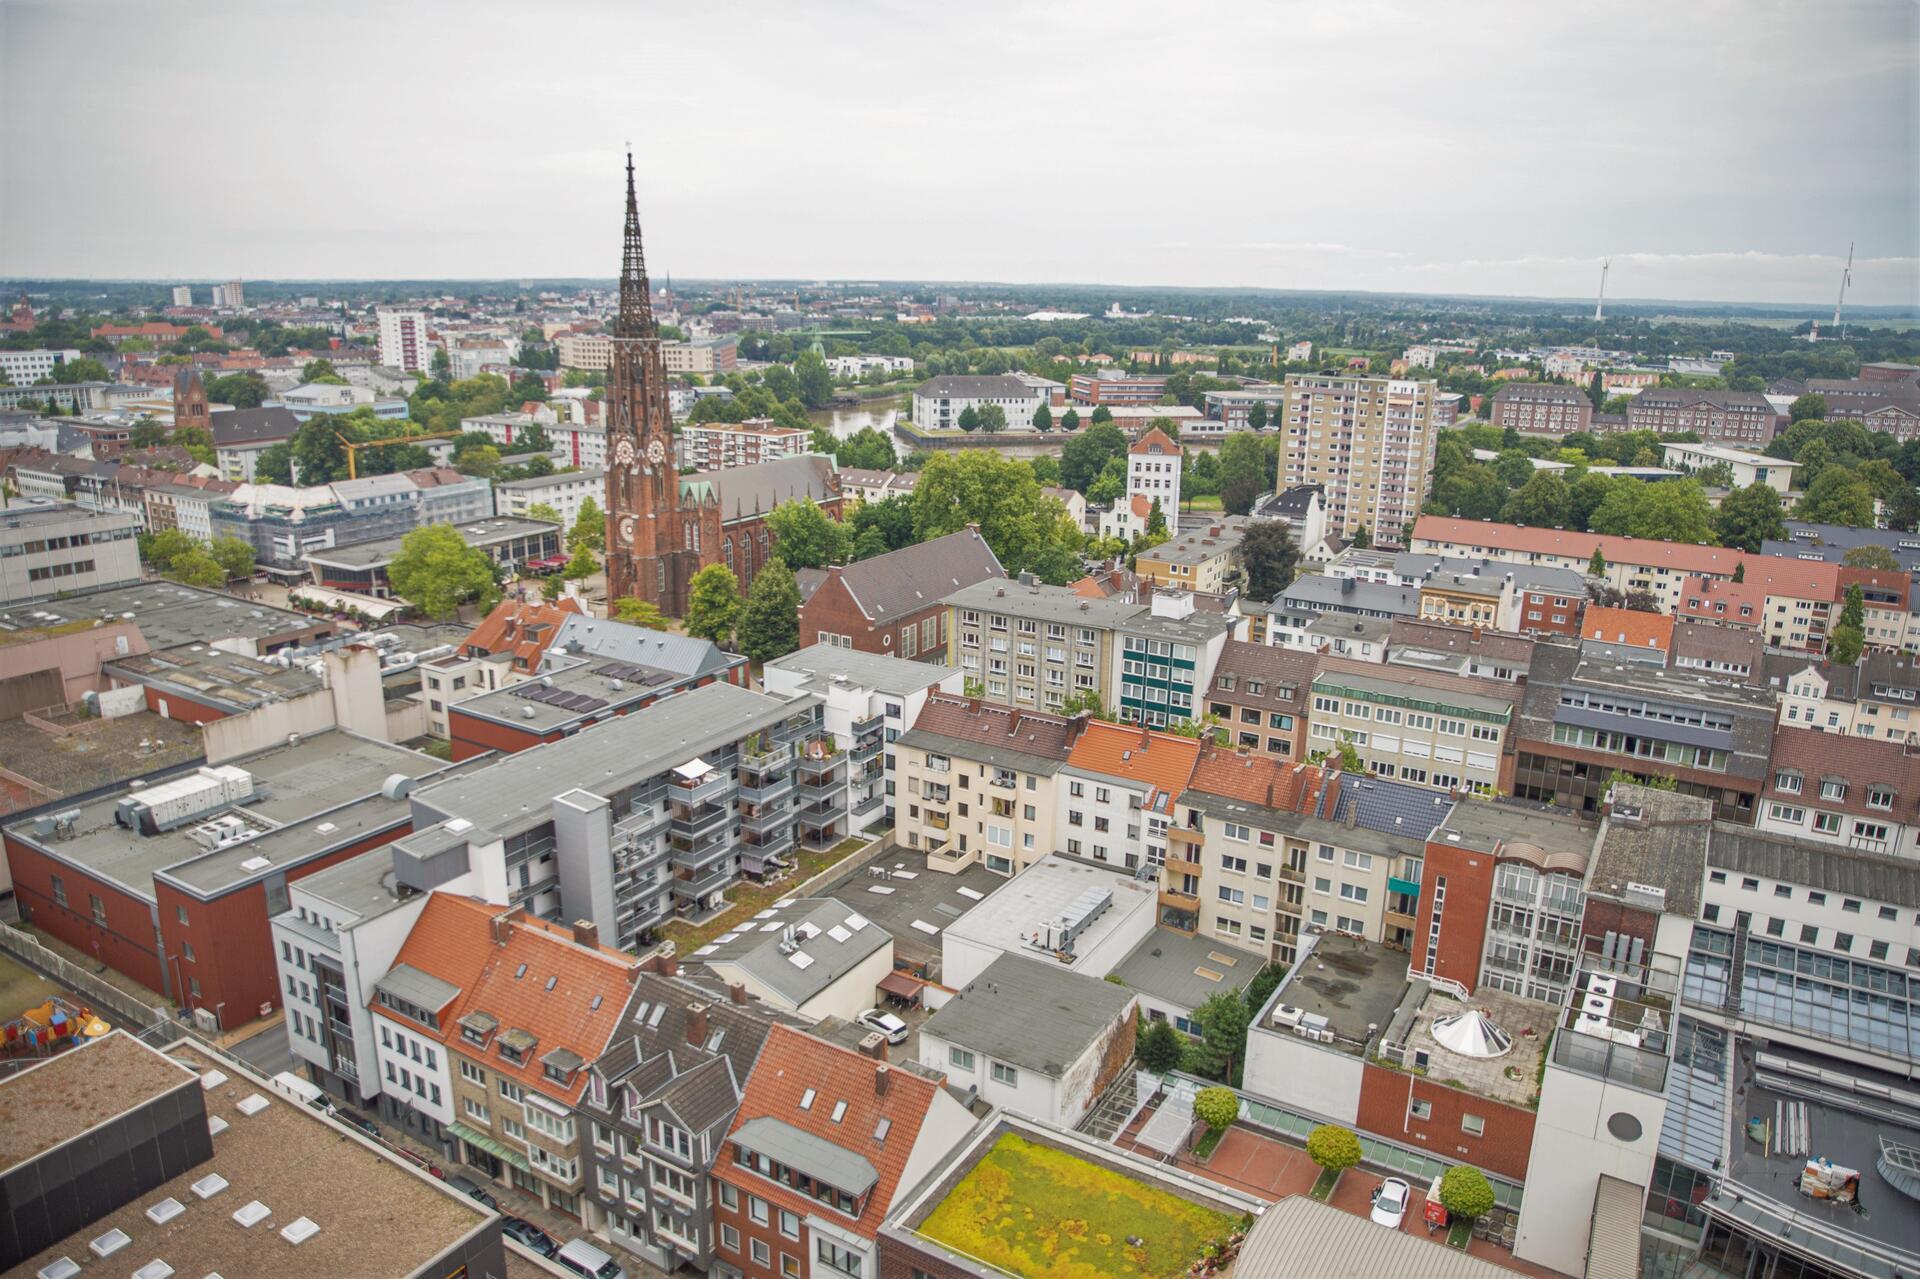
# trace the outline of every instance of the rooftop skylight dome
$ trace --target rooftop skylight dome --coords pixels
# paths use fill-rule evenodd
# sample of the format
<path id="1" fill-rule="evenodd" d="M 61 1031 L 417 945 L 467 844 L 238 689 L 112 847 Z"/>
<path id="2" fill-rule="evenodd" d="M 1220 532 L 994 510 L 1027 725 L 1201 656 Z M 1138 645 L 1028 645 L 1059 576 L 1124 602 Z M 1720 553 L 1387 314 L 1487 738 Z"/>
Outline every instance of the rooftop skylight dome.
<path id="1" fill-rule="evenodd" d="M 1444 1047 L 1463 1056 L 1478 1058 L 1491 1058 L 1507 1054 L 1513 1047 L 1512 1037 L 1479 1008 L 1468 1008 L 1461 1012 L 1435 1019 L 1431 1027 L 1432 1037 Z"/>

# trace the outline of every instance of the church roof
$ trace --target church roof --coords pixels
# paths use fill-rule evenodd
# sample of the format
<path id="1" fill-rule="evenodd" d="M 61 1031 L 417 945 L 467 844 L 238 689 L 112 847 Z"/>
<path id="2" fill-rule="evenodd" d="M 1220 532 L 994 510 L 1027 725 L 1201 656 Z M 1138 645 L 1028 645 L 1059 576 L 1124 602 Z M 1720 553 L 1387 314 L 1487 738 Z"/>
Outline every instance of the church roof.
<path id="1" fill-rule="evenodd" d="M 804 454 L 749 465 L 698 472 L 680 478 L 682 496 L 700 503 L 712 498 L 720 507 L 723 522 L 764 515 L 782 503 L 810 498 L 820 504 L 842 496 L 832 459 L 822 455 Z"/>

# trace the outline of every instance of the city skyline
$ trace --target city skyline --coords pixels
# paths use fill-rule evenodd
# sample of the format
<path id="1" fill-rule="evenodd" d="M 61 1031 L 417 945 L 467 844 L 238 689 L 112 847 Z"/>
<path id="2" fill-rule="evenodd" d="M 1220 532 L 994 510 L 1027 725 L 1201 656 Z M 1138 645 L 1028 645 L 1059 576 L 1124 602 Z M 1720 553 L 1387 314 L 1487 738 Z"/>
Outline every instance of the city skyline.
<path id="1" fill-rule="evenodd" d="M 1127 5 L 1090 12 L 974 8 L 961 15 L 882 6 L 839 24 L 758 12 L 748 28 L 709 13 L 636 13 L 585 3 L 548 15 L 482 5 L 385 13 L 374 40 L 350 3 L 274 11 L 220 4 L 165 15 L 105 0 L 71 5 L 17 3 L 0 10 L 0 136 L 11 168 L 40 175 L 0 194 L 0 276 L 46 278 L 462 279 L 609 278 L 602 243 L 620 208 L 603 180 L 631 135 L 659 273 L 685 278 L 1006 282 L 1563 298 L 1591 296 L 1609 257 L 1611 299 L 1831 304 L 1849 242 L 1857 243 L 1850 305 L 1911 305 L 1920 300 L 1920 178 L 1915 169 L 1920 16 L 1907 4 L 1862 4 L 1836 12 L 1712 4 L 1678 10 L 1634 11 L 1550 12 L 1490 4 L 1470 23 L 1391 3 L 1329 13 L 1219 6 L 1179 16 Z M 219 69 L 197 111 L 206 175 L 129 198 L 127 181 L 157 164 L 143 133 L 112 124 L 174 98 L 195 66 Z M 36 127 L 37 107 L 68 88 L 52 50 L 85 41 L 93 70 L 62 132 Z M 560 56 L 578 44 L 552 44 L 553 20 L 599 47 L 642 50 L 619 69 Z M 1806 61 L 1785 77 L 1771 53 L 1785 47 Z"/>

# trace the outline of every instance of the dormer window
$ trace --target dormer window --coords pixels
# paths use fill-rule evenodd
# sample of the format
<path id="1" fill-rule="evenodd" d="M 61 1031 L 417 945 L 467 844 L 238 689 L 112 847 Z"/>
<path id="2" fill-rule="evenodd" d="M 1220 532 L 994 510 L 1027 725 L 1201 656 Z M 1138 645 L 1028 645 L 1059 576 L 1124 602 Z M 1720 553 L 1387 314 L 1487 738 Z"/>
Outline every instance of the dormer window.
<path id="1" fill-rule="evenodd" d="M 1843 801 L 1846 797 L 1848 790 L 1848 782 L 1843 778 L 1829 778 L 1822 779 L 1820 794 L 1823 800 Z"/>
<path id="2" fill-rule="evenodd" d="M 524 1064 L 529 1060 L 538 1040 L 532 1033 L 522 1029 L 515 1028 L 501 1033 L 497 1036 L 499 1055 L 504 1060 L 517 1065 Z"/>
<path id="3" fill-rule="evenodd" d="M 1867 805 L 1871 808 L 1885 810 L 1889 810 L 1894 806 L 1895 794 L 1892 788 L 1884 785 L 1875 784 L 1868 787 L 1867 792 Z"/>
<path id="4" fill-rule="evenodd" d="M 1776 789 L 1785 793 L 1794 794 L 1800 794 L 1802 790 L 1802 776 L 1796 772 L 1783 770 L 1776 774 L 1775 783 Z"/>

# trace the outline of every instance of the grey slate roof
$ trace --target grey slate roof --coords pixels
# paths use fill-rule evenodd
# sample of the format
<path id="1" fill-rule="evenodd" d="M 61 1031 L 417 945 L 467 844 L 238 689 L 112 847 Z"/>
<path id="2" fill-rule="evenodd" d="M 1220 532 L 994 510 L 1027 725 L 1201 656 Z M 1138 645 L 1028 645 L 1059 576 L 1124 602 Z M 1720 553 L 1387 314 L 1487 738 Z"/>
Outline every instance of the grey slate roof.
<path id="1" fill-rule="evenodd" d="M 1214 994 L 1244 990 L 1263 966 L 1255 954 L 1168 929 L 1157 928 L 1146 935 L 1113 972 L 1128 987 L 1185 1009 L 1193 1010 Z M 1205 974 L 1218 974 L 1218 980 Z"/>
<path id="2" fill-rule="evenodd" d="M 901 746 L 950 754 L 958 758 L 1049 776 L 1064 766 L 1085 718 L 1074 720 L 935 693 L 928 696 L 912 728 L 897 740 Z"/>
<path id="3" fill-rule="evenodd" d="M 735 964 L 797 1007 L 818 995 L 876 951 L 892 943 L 889 933 L 834 898 L 799 898 L 765 912 L 687 957 L 690 963 Z M 800 942 L 798 951 L 812 961 L 803 967 L 778 949 L 783 925 L 818 931 Z M 834 928 L 847 934 L 844 941 L 833 935 Z"/>
<path id="4" fill-rule="evenodd" d="M 1083 597 L 1070 588 L 1011 580 L 988 580 L 964 587 L 947 595 L 943 602 L 954 607 L 1085 627 L 1110 629 L 1146 611 L 1146 606 L 1134 603 Z"/>
<path id="5" fill-rule="evenodd" d="M 1697 917 L 1712 826 L 1712 799 L 1624 784 L 1614 787 L 1615 814 L 1608 816 L 1596 845 L 1588 880 L 1593 891 L 1612 897 L 1622 896 L 1631 882 L 1664 889 L 1667 912 Z M 1638 818 L 1623 818 L 1618 812 L 1623 806 L 1638 810 Z"/>
<path id="6" fill-rule="evenodd" d="M 254 444 L 269 444 L 288 439 L 298 430 L 300 423 L 292 411 L 283 407 L 270 407 L 215 412 L 211 414 L 211 434 L 215 448 L 242 447 Z"/>
<path id="7" fill-rule="evenodd" d="M 1789 520 L 1786 525 L 1787 538 L 1764 540 L 1761 551 L 1763 555 L 1793 558 L 1816 558 L 1826 562 L 1840 562 L 1849 550 L 1862 546 L 1877 545 L 1888 549 L 1898 564 L 1911 574 L 1920 574 L 1920 536 L 1895 530 L 1861 529 L 1835 525 Z"/>
<path id="8" fill-rule="evenodd" d="M 1724 822 L 1715 822 L 1707 849 L 1707 865 L 1712 868 L 1815 887 L 1825 892 L 1910 908 L 1920 907 L 1920 864 L 1896 857 L 1874 854 L 1757 830 Z"/>
<path id="9" fill-rule="evenodd" d="M 732 659 L 708 639 L 647 629 L 626 623 L 576 614 L 566 614 L 548 650 L 582 654 L 668 671 L 685 677 L 719 672 L 732 664 Z"/>
<path id="10" fill-rule="evenodd" d="M 1059 1080 L 1131 1007 L 1135 998 L 1130 991 L 1098 978 L 1075 973 L 1053 962 L 1003 953 L 924 1024 L 923 1033 L 1045 1077 Z"/>
<path id="11" fill-rule="evenodd" d="M 680 477 L 681 490 L 711 491 L 717 499 L 724 522 L 769 512 L 782 503 L 809 498 L 819 504 L 841 495 L 833 459 L 817 454 L 802 454 L 743 466 L 698 472 Z"/>
<path id="12" fill-rule="evenodd" d="M 461 993 L 460 988 L 435 976 L 406 964 L 396 964 L 376 984 L 376 989 L 426 1010 L 437 1011 L 443 1008 Z"/>
<path id="13" fill-rule="evenodd" d="M 1038 393 L 1016 378 L 1008 375 L 942 375 L 927 380 L 916 387 L 914 395 L 927 398 L 974 399 L 1017 399 L 1036 398 Z"/>
<path id="14" fill-rule="evenodd" d="M 594 1071 L 610 1085 L 609 1094 L 628 1090 L 639 1105 L 665 1104 L 693 1131 L 702 1131 L 730 1118 L 772 1024 L 790 1020 L 756 1000 L 737 1005 L 722 991 L 711 991 L 689 979 L 642 972 L 604 1052 L 594 1064 Z M 708 1024 L 706 1034 L 698 1045 L 687 1040 L 691 1007 L 704 1004 Z M 609 1108 L 617 1117 L 624 1109 L 616 1102 Z"/>
<path id="15" fill-rule="evenodd" d="M 1267 607 L 1271 614 L 1290 616 L 1326 612 L 1367 613 L 1383 617 L 1415 616 L 1419 611 L 1418 589 L 1317 575 L 1308 575 L 1298 579 L 1277 599 Z"/>
<path id="16" fill-rule="evenodd" d="M 817 705 L 817 698 L 803 697 L 789 702 L 722 682 L 684 692 L 568 737 L 507 756 L 469 774 L 413 792 L 414 804 L 448 816 L 464 818 L 509 837 L 550 820 L 553 797 L 578 786 L 603 795 L 630 786 Z"/>
<path id="17" fill-rule="evenodd" d="M 873 1164 L 865 1157 L 771 1116 L 760 1116 L 746 1122 L 729 1134 L 728 1139 L 736 1144 L 798 1170 L 811 1174 L 830 1185 L 858 1196 L 878 1182 L 879 1175 Z"/>
<path id="18" fill-rule="evenodd" d="M 930 608 L 957 590 L 983 582 L 1004 580 L 1005 570 L 976 528 L 970 528 L 828 571 L 829 578 L 838 576 L 868 622 L 879 624 Z"/>

